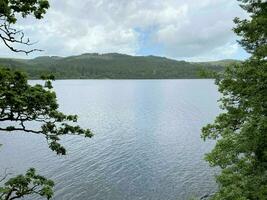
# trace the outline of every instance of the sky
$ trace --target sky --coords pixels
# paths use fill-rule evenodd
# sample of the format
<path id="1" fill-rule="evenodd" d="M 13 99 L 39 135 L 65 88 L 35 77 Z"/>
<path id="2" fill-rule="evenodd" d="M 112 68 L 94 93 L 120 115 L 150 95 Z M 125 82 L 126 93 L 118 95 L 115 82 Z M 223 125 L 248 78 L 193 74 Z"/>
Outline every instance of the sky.
<path id="1" fill-rule="evenodd" d="M 26 19 L 18 19 L 17 28 L 22 29 L 25 33 L 33 42 L 38 42 L 32 47 L 44 50 L 45 51 L 32 53 L 27 56 L 21 53 L 13 53 L 0 42 L 0 57 L 32 58 L 39 56 L 65 56 L 76 55 L 84 53 L 109 53 L 114 52 L 132 55 L 149 55 L 162 56 L 178 60 L 195 61 L 207 61 L 225 59 L 244 59 L 249 56 L 237 43 L 238 38 L 232 30 L 234 26 L 233 20 L 235 17 L 246 18 L 247 14 L 240 8 L 237 0 L 122 0 L 50 0 L 50 7 L 45 17 L 41 20 L 35 20 L 31 17 Z"/>

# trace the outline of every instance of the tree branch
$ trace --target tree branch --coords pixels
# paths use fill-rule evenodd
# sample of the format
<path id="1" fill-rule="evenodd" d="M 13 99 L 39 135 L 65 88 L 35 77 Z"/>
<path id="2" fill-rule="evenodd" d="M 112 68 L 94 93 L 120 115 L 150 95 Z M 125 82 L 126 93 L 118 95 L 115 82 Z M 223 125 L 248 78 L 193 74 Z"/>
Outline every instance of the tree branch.
<path id="1" fill-rule="evenodd" d="M 0 179 L 0 183 L 1 182 L 7 178 L 7 176 L 11 174 L 12 173 L 7 173 L 7 169 L 8 170 L 6 167 L 3 177 Z"/>
<path id="2" fill-rule="evenodd" d="M 15 43 L 30 46 L 36 43 L 31 43 L 29 38 L 25 39 L 25 36 L 22 30 L 17 30 L 11 27 L 10 24 L 3 19 L 4 21 L 4 23 L 0 25 L 0 32 L 2 32 L 2 34 L 0 34 L 0 37 L 4 43 L 11 51 L 16 52 L 21 52 L 26 54 L 27 55 L 32 52 L 37 51 L 42 51 L 44 50 L 36 49 L 26 50 L 18 49 L 9 44 L 11 43 Z"/>
<path id="3" fill-rule="evenodd" d="M 26 127 L 20 128 L 18 128 L 14 127 L 10 128 L 6 127 L 8 128 L 0 128 L 0 131 L 10 131 L 8 132 L 13 131 L 22 131 L 32 133 L 40 134 L 43 132 L 41 131 L 37 131 L 24 128 Z"/>

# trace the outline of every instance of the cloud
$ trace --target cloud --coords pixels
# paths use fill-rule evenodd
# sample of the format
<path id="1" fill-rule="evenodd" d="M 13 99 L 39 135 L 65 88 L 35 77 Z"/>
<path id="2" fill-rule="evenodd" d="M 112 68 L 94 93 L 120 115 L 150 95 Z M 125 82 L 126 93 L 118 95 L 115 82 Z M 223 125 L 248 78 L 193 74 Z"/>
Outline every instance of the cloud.
<path id="1" fill-rule="evenodd" d="M 133 55 L 140 54 L 140 52 L 153 53 L 174 58 L 194 59 L 202 57 L 206 57 L 210 59 L 214 57 L 221 58 L 221 57 L 234 55 L 239 49 L 235 42 L 236 38 L 231 29 L 233 25 L 232 21 L 235 16 L 239 16 L 244 17 L 244 12 L 240 9 L 236 0 L 163 0 L 156 0 L 152 1 L 146 0 L 134 0 L 130 1 L 120 0 L 68 0 L 62 1 L 54 0 L 50 0 L 51 7 L 43 20 L 37 21 L 31 18 L 18 21 L 20 26 L 33 41 L 39 41 L 37 47 L 45 50 L 45 52 L 31 55 L 58 55 L 65 56 L 89 52 L 97 52 L 101 53 L 114 52 L 124 53 Z M 0 45 L 1 54 L 5 56 L 9 53 Z"/>

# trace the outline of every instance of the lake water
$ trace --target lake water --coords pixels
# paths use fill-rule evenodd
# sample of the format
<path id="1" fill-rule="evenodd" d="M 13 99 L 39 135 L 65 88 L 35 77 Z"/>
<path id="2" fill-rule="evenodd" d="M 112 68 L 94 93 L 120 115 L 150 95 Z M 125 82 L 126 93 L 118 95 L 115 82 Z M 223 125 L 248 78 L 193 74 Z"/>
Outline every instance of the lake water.
<path id="1" fill-rule="evenodd" d="M 202 126 L 212 121 L 219 112 L 217 101 L 219 94 L 213 80 L 63 80 L 54 82 L 54 87 L 57 93 L 60 109 L 69 114 L 79 114 L 79 122 L 84 128 L 89 127 L 96 135 L 91 139 L 75 136 L 65 136 L 62 141 L 68 151 L 68 156 L 58 156 L 48 148 L 46 141 L 42 136 L 19 133 L 8 134 L 0 131 L 0 141 L 3 145 L 0 149 L 0 165 L 1 173 L 6 168 L 15 175 L 19 173 L 24 173 L 29 167 L 34 167 L 43 175 L 56 181 L 54 200 L 87 200 L 181 200 L 213 193 L 216 189 L 216 184 L 213 176 L 215 172 L 203 159 L 204 154 L 213 147 L 214 142 L 203 142 L 200 137 Z"/>

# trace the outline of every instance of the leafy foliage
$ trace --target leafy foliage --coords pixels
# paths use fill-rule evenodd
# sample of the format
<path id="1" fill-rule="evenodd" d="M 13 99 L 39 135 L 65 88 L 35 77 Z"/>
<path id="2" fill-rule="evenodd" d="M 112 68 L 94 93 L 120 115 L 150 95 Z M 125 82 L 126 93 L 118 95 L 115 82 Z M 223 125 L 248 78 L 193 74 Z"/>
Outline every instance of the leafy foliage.
<path id="1" fill-rule="evenodd" d="M 51 180 L 47 179 L 43 176 L 37 175 L 35 169 L 32 168 L 27 171 L 25 175 L 19 175 L 15 177 L 10 179 L 5 183 L 3 187 L 0 187 L 0 200 L 11 200 L 24 197 L 27 195 L 31 195 L 36 194 L 46 198 L 49 199 L 51 198 L 53 194 L 53 190 L 54 182 Z"/>
<path id="2" fill-rule="evenodd" d="M 250 14 L 251 19 L 248 19 L 242 20 L 238 18 L 235 18 L 234 21 L 237 25 L 234 29 L 238 36 L 242 37 L 242 38 L 239 42 L 248 52 L 252 54 L 252 58 L 259 59 L 266 58 L 267 50 L 267 37 L 266 39 L 267 28 L 266 23 L 267 25 L 267 16 L 266 18 L 267 10 L 267 2 L 264 0 L 238 0 L 244 3 L 240 6 Z"/>
<path id="3" fill-rule="evenodd" d="M 27 78 L 24 73 L 17 71 L 12 71 L 8 69 L 0 69 L 0 122 L 14 122 L 13 126 L 8 125 L 3 127 L 4 123 L 1 123 L 0 130 L 5 131 L 22 131 L 44 135 L 48 142 L 51 149 L 59 154 L 65 154 L 66 152 L 65 148 L 58 143 L 60 135 L 72 134 L 83 135 L 86 137 L 92 137 L 92 132 L 88 129 L 82 129 L 81 127 L 68 124 L 68 122 L 77 122 L 77 115 L 66 115 L 58 111 L 58 106 L 55 92 L 51 91 L 52 87 L 51 80 L 45 80 L 45 87 L 39 84 L 32 86 L 27 83 Z M 37 129 L 33 129 L 27 128 L 26 123 L 28 122 L 36 123 Z"/>
<path id="4" fill-rule="evenodd" d="M 28 15 L 32 15 L 37 19 L 41 19 L 46 12 L 46 8 L 47 10 L 49 8 L 49 4 L 47 0 L 1 0 L 0 3 L 0 15 L 1 17 L 5 17 L 7 22 L 12 24 L 16 23 L 17 19 L 17 14 L 19 14 L 23 17 L 25 17 Z"/>
<path id="5" fill-rule="evenodd" d="M 203 69 L 216 72 L 223 71 L 224 67 L 216 64 L 198 63 L 191 63 L 183 61 L 179 61 L 168 59 L 163 57 L 149 56 L 133 56 L 111 53 L 109 54 L 85 54 L 77 56 L 63 57 L 40 57 L 28 60 L 16 59 L 0 59 L 0 64 L 13 69 L 23 70 L 27 72 L 30 78 L 34 79 L 39 78 L 41 74 L 48 73 L 53 73 L 57 79 L 91 78 L 98 79 L 98 78 L 123 79 L 143 79 L 184 78 L 201 78 L 199 75 L 199 71 Z"/>
<path id="6" fill-rule="evenodd" d="M 66 155 L 66 150 L 59 142 L 60 136 L 68 134 L 75 135 L 82 135 L 86 137 L 92 137 L 93 135 L 89 129 L 83 129 L 79 126 L 75 125 L 69 125 L 77 122 L 77 115 L 66 115 L 63 113 L 58 111 L 58 106 L 55 92 L 52 89 L 52 85 L 51 80 L 55 79 L 52 75 L 48 75 L 41 77 L 46 80 L 44 86 L 38 84 L 33 86 L 28 83 L 26 74 L 8 69 L 4 68 L 0 68 L 0 131 L 9 131 L 7 132 L 18 131 L 44 135 L 49 144 L 49 148 L 59 154 Z M 25 175 L 20 175 L 10 179 L 0 189 L 0 200 L 10 200 L 24 197 L 24 196 L 36 194 L 48 199 L 52 198 L 54 182 L 42 176 L 36 174 L 34 169 L 29 169 Z M 29 128 L 27 123 L 30 122 L 31 128 L 34 123 L 35 125 L 35 129 Z M 8 124 L 8 127 L 3 125 Z M 0 182 L 4 180 L 3 178 Z"/>
<path id="7" fill-rule="evenodd" d="M 220 92 L 224 95 L 221 99 L 221 106 L 224 112 L 218 116 L 213 124 L 210 124 L 203 128 L 201 136 L 205 139 L 216 139 L 217 141 L 214 149 L 206 155 L 207 161 L 213 166 L 218 166 L 222 169 L 221 174 L 216 178 L 219 185 L 219 191 L 214 195 L 213 199 L 220 199 L 230 200 L 235 199 L 244 200 L 248 199 L 253 200 L 262 200 L 267 199 L 267 62 L 266 58 L 267 54 L 266 44 L 267 40 L 266 36 L 267 34 L 266 24 L 267 20 L 267 2 L 258 0 L 242 0 L 242 7 L 250 13 L 251 19 L 242 20 L 235 19 L 237 26 L 234 30 L 238 35 L 242 36 L 240 43 L 248 52 L 252 54 L 251 58 L 241 64 L 238 64 L 230 68 L 227 68 L 222 77 L 218 77 L 216 81 Z M 262 26 L 264 21 L 265 26 Z"/>

